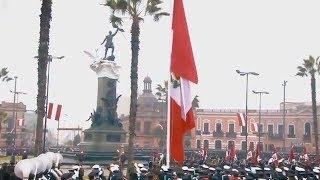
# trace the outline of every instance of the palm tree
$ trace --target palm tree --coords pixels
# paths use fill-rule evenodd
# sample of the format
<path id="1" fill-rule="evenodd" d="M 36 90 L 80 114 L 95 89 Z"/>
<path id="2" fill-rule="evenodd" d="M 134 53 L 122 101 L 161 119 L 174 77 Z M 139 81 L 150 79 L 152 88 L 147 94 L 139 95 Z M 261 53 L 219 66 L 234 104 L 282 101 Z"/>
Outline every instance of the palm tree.
<path id="1" fill-rule="evenodd" d="M 47 72 L 47 65 L 49 60 L 49 56 L 48 52 L 49 50 L 50 34 L 50 22 L 52 18 L 51 16 L 52 8 L 52 0 L 42 0 L 42 3 L 40 19 L 40 32 L 38 52 L 38 80 L 37 84 L 38 84 L 37 107 L 37 126 L 36 131 L 35 150 L 36 156 L 42 152 L 43 140 L 43 119 L 45 115 L 46 92 L 47 78 L 46 76 Z"/>
<path id="2" fill-rule="evenodd" d="M 9 72 L 7 69 L 8 68 L 2 68 L 0 71 L 0 80 L 8 82 L 9 81 L 14 79 L 8 76 Z"/>
<path id="3" fill-rule="evenodd" d="M 319 154 L 318 139 L 318 131 L 317 112 L 316 92 L 316 83 L 315 74 L 318 73 L 319 75 L 320 71 L 320 66 L 319 57 L 316 58 L 316 60 L 313 56 L 309 56 L 309 59 L 304 59 L 303 62 L 302 66 L 298 66 L 298 71 L 296 75 L 299 76 L 304 77 L 310 75 L 311 77 L 311 94 L 312 102 L 313 122 L 313 131 L 315 140 L 316 154 L 317 158 Z"/>
<path id="4" fill-rule="evenodd" d="M 138 84 L 137 86 L 138 78 L 138 65 L 139 49 L 140 40 L 139 42 L 140 32 L 140 22 L 142 22 L 144 16 L 148 15 L 153 16 L 154 21 L 158 21 L 160 17 L 169 14 L 160 10 L 163 10 L 159 7 L 163 2 L 160 0 L 145 0 L 147 1 L 139 0 L 107 0 L 106 5 L 111 9 L 112 13 L 110 19 L 112 23 L 118 26 L 122 25 L 122 18 L 117 14 L 120 13 L 123 15 L 128 15 L 132 21 L 131 28 L 131 51 L 132 55 L 131 60 L 131 97 L 130 104 L 129 127 L 129 136 L 128 159 L 128 163 L 131 167 L 133 160 L 133 144 L 135 133 L 135 129 L 137 106 L 137 94 Z M 130 170 L 128 167 L 128 173 Z"/>
<path id="5" fill-rule="evenodd" d="M 158 83 L 156 90 L 159 91 L 154 94 L 157 96 L 158 100 L 163 102 L 167 103 L 168 99 L 168 81 L 164 81 L 164 86 L 163 86 L 159 84 Z"/>

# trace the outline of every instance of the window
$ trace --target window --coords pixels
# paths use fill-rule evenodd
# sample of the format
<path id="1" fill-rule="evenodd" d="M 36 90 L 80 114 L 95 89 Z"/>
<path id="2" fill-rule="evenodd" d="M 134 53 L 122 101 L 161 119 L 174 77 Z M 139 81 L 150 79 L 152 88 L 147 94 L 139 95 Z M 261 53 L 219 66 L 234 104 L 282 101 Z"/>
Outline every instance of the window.
<path id="1" fill-rule="evenodd" d="M 209 129 L 209 123 L 204 123 L 203 135 L 204 134 L 210 134 Z"/>
<path id="2" fill-rule="evenodd" d="M 231 133 L 235 132 L 234 125 L 235 124 L 229 124 L 229 132 L 233 132 Z"/>
<path id="3" fill-rule="evenodd" d="M 255 147 L 254 149 L 254 142 L 250 142 L 249 146 L 249 150 L 254 151 Z"/>
<path id="4" fill-rule="evenodd" d="M 290 136 L 294 136 L 295 135 L 294 130 L 294 125 L 289 125 L 289 130 L 288 135 Z"/>
<path id="5" fill-rule="evenodd" d="M 306 136 L 310 136 L 311 134 L 311 127 L 309 122 L 305 123 L 305 125 L 304 129 L 305 129 L 304 133 Z"/>
<path id="6" fill-rule="evenodd" d="M 258 132 L 264 133 L 263 132 L 263 124 L 261 124 L 260 123 Z"/>
<path id="7" fill-rule="evenodd" d="M 222 131 L 221 123 L 216 123 L 216 132 L 218 132 Z"/>
<path id="8" fill-rule="evenodd" d="M 208 140 L 204 140 L 204 148 L 210 149 L 209 148 L 209 141 Z"/>
<path id="9" fill-rule="evenodd" d="M 221 150 L 222 148 L 222 144 L 221 140 L 216 140 L 215 143 L 215 149 L 217 150 Z"/>
<path id="10" fill-rule="evenodd" d="M 151 122 L 144 122 L 144 132 L 145 134 L 149 134 L 150 132 L 151 126 Z"/>
<path id="11" fill-rule="evenodd" d="M 139 132 L 141 131 L 140 125 L 141 127 L 141 122 L 137 122 L 136 125 L 136 131 Z"/>
<path id="12" fill-rule="evenodd" d="M 197 140 L 197 148 L 200 149 L 201 149 L 201 141 L 199 140 Z"/>
<path id="13" fill-rule="evenodd" d="M 228 147 L 229 151 L 231 148 L 235 146 L 235 145 L 234 141 L 228 141 Z"/>
<path id="14" fill-rule="evenodd" d="M 283 131 L 284 133 L 283 129 L 283 125 L 282 124 L 278 124 L 278 133 L 279 135 L 283 135 Z"/>
<path id="15" fill-rule="evenodd" d="M 273 126 L 274 125 L 270 124 L 268 126 L 268 133 L 269 135 L 273 135 Z"/>
<path id="16" fill-rule="evenodd" d="M 247 146 L 246 141 L 242 141 L 241 144 L 241 150 L 245 150 L 244 151 L 248 148 L 245 147 Z"/>
<path id="17" fill-rule="evenodd" d="M 246 134 L 245 131 L 246 133 L 245 129 L 246 127 L 245 126 L 241 126 L 241 135 L 245 135 Z"/>

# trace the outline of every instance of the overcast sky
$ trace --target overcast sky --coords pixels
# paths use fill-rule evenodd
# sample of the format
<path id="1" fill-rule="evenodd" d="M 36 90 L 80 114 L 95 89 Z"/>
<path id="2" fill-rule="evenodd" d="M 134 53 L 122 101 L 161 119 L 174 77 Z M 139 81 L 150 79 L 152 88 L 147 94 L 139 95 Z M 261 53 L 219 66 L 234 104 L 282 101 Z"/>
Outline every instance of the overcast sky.
<path id="1" fill-rule="evenodd" d="M 258 108 L 259 100 L 258 95 L 254 95 L 250 90 L 259 90 L 269 91 L 271 95 L 263 96 L 262 103 L 262 109 L 279 109 L 279 105 L 283 98 L 283 81 L 287 79 L 286 101 L 311 101 L 309 78 L 296 77 L 297 66 L 309 55 L 320 56 L 320 14 L 319 9 L 320 1 L 276 0 L 261 1 L 251 0 L 234 1 L 194 0 L 184 0 L 185 8 L 199 79 L 198 85 L 193 86 L 193 93 L 199 95 L 201 108 L 245 109 L 245 78 L 238 75 L 234 70 L 249 71 L 255 71 L 261 76 L 249 76 L 249 99 L 248 108 L 253 109 Z M 75 125 L 83 125 L 96 105 L 97 83 L 97 76 L 89 67 L 91 60 L 82 52 L 85 50 L 93 52 L 97 47 L 102 54 L 104 49 L 100 44 L 109 30 L 114 31 L 108 19 L 110 14 L 108 8 L 98 5 L 104 0 L 53 0 L 53 9 L 50 36 L 50 54 L 54 56 L 66 56 L 62 61 L 55 61 L 51 64 L 50 79 L 49 102 L 63 104 L 63 113 L 69 115 L 61 117 Z M 39 20 L 41 0 L 0 0 L 0 37 L 1 59 L 0 67 L 8 67 L 11 76 L 18 76 L 17 91 L 22 91 L 29 94 L 19 96 L 19 101 L 23 101 L 31 111 L 36 109 L 37 84 L 37 60 L 33 58 L 37 53 L 39 37 Z M 153 79 L 153 89 L 168 77 L 171 47 L 170 41 L 171 19 L 167 17 L 156 23 L 147 17 L 141 25 L 141 38 L 139 62 L 139 87 L 141 92 L 143 78 L 148 75 Z M 122 67 L 117 91 L 124 96 L 130 97 L 130 61 L 131 57 L 130 42 L 130 19 L 126 17 L 124 25 L 125 33 L 118 33 L 114 39 L 116 60 Z M 13 101 L 13 95 L 8 90 L 13 90 L 14 82 L 0 83 L 0 101 Z M 168 11 L 172 11 L 171 1 L 163 7 Z M 51 122 L 49 126 L 54 126 L 56 122 Z"/>

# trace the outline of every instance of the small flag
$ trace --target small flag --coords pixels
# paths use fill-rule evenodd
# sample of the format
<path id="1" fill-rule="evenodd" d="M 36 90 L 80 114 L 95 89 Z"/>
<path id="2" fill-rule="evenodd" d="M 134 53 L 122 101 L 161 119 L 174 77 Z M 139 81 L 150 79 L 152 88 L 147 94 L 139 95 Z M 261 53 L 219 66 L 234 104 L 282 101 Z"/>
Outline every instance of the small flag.
<path id="1" fill-rule="evenodd" d="M 237 113 L 238 121 L 239 122 L 239 126 L 246 126 L 245 116 L 244 113 Z"/>
<path id="2" fill-rule="evenodd" d="M 48 109 L 48 113 L 47 115 L 48 119 L 52 119 L 53 114 L 54 115 L 54 119 L 57 121 L 61 120 L 60 119 L 61 111 L 62 107 L 63 106 L 59 104 L 55 105 L 53 103 L 49 103 Z"/>
<path id="3" fill-rule="evenodd" d="M 293 162 L 294 158 L 295 160 L 294 151 L 294 147 L 293 145 L 290 151 L 289 157 L 289 161 L 290 163 Z"/>

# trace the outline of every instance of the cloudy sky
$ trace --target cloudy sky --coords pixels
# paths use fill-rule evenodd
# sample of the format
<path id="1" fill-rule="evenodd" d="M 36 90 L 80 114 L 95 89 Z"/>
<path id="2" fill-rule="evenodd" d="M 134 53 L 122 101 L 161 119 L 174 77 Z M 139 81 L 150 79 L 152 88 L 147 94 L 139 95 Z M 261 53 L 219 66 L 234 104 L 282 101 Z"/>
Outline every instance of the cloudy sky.
<path id="1" fill-rule="evenodd" d="M 319 1 L 277 0 L 260 1 L 250 0 L 235 1 L 229 0 L 224 1 L 204 0 L 199 1 L 191 0 L 184 0 L 185 8 L 199 79 L 199 84 L 193 86 L 193 93 L 199 95 L 201 108 L 245 109 L 245 78 L 238 75 L 234 70 L 249 71 L 255 71 L 261 75 L 249 77 L 249 99 L 248 108 L 253 109 L 258 108 L 258 96 L 251 93 L 251 90 L 262 90 L 269 91 L 270 95 L 262 97 L 262 109 L 278 109 L 283 97 L 282 81 L 287 80 L 287 101 L 310 101 L 310 80 L 306 78 L 295 77 L 296 69 L 308 55 L 319 56 L 320 52 L 320 23 Z M 89 67 L 91 60 L 82 52 L 85 50 L 93 52 L 97 48 L 101 55 L 103 48 L 100 44 L 109 30 L 113 30 L 108 19 L 110 13 L 108 9 L 100 5 L 104 0 L 53 0 L 52 23 L 50 37 L 50 54 L 54 56 L 65 56 L 64 60 L 52 62 L 50 73 L 50 80 L 49 101 L 63 105 L 63 113 L 69 115 L 61 117 L 73 125 L 87 126 L 85 120 L 96 106 L 97 82 L 97 76 Z M 26 1 L 22 0 L 0 0 L 0 37 L 1 59 L 0 67 L 8 67 L 12 76 L 18 76 L 17 91 L 22 91 L 28 94 L 19 96 L 19 101 L 24 102 L 29 110 L 36 110 L 37 82 L 37 60 L 33 58 L 37 53 L 39 34 L 39 20 L 41 1 L 37 0 Z M 141 38 L 139 62 L 139 82 L 141 91 L 143 78 L 148 75 L 152 78 L 154 88 L 168 77 L 171 47 L 170 40 L 171 19 L 167 17 L 156 23 L 146 17 L 141 26 Z M 122 67 L 117 91 L 124 96 L 130 97 L 130 18 L 125 18 L 124 28 L 126 32 L 117 34 L 114 39 L 116 60 Z M 13 90 L 14 82 L 0 83 L 0 101 L 13 101 L 13 96 L 8 90 Z M 166 1 L 164 7 L 168 12 L 172 11 L 172 2 Z M 55 126 L 55 122 L 50 122 L 50 126 Z"/>

